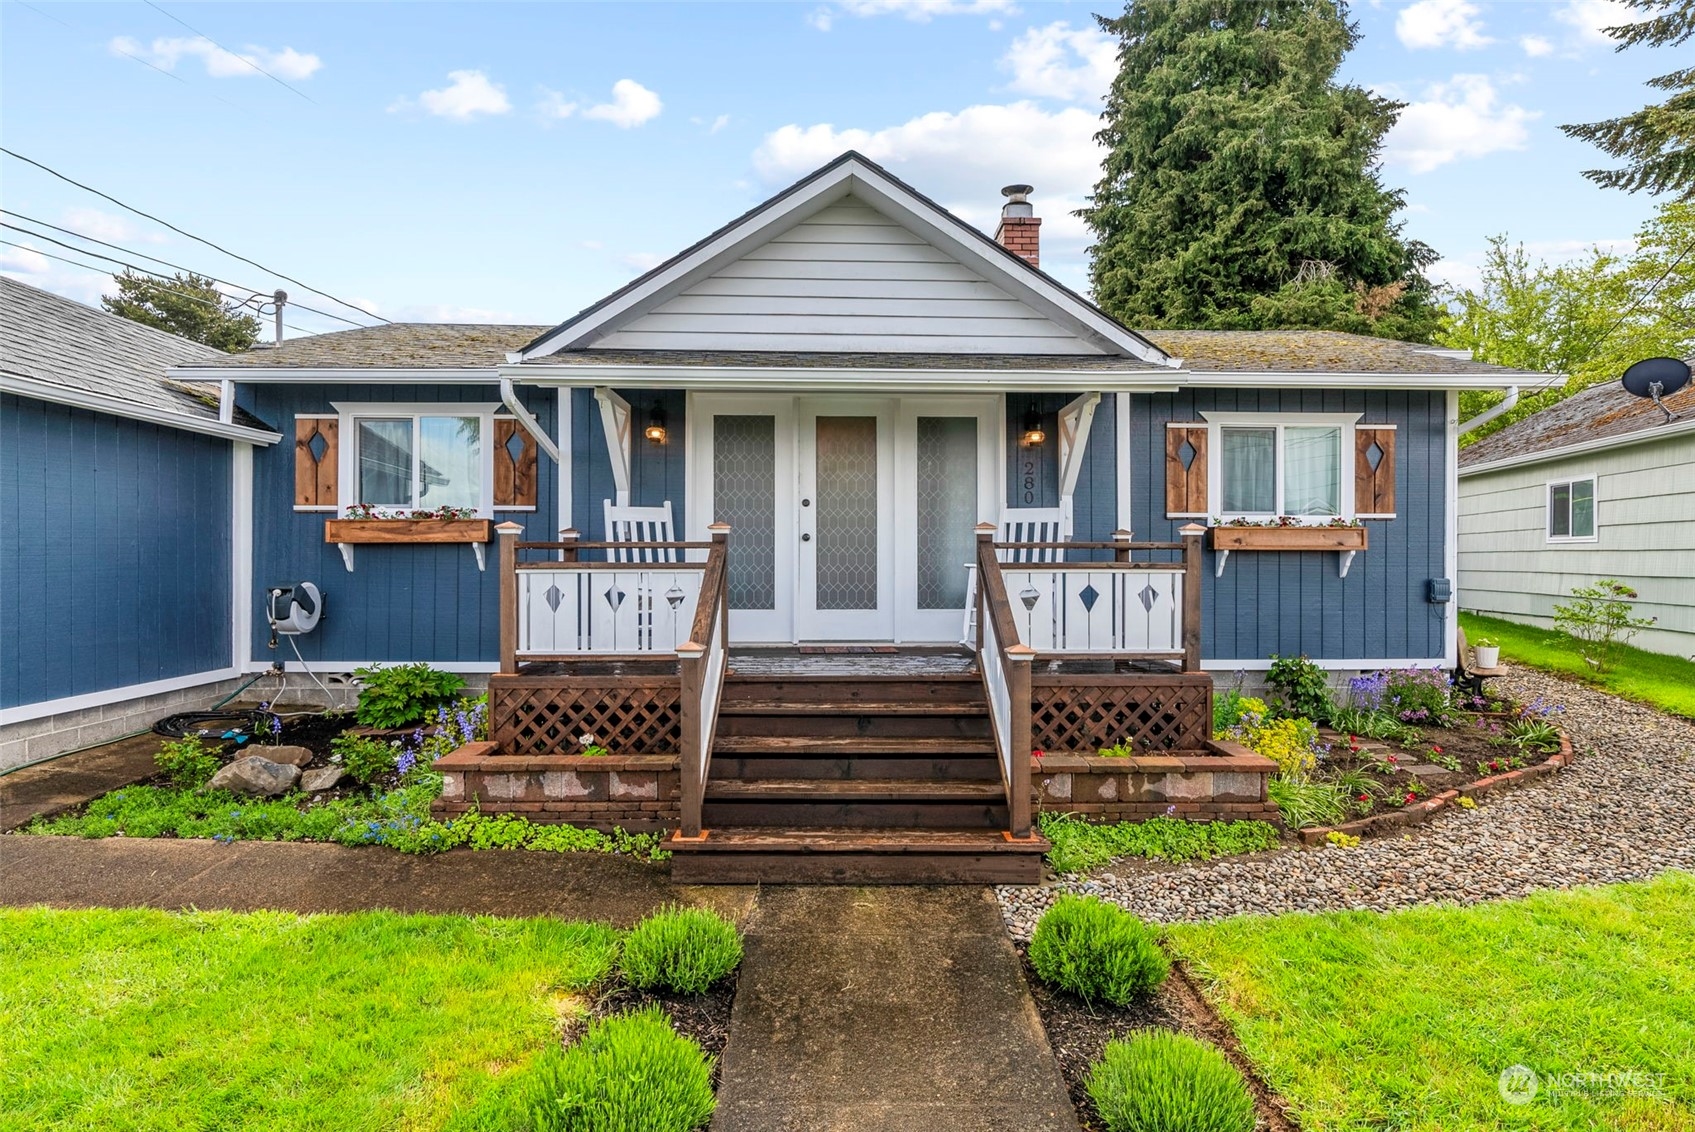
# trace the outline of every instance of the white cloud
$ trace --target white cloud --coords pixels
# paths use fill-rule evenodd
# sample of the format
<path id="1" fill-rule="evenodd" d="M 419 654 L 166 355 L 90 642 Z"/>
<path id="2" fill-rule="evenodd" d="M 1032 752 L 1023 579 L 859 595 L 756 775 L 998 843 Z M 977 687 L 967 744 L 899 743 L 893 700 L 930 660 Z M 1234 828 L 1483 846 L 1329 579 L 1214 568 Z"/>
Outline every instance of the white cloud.
<path id="1" fill-rule="evenodd" d="M 513 311 L 434 303 L 402 305 L 386 316 L 396 322 L 500 323 L 516 323 L 522 321 Z"/>
<path id="2" fill-rule="evenodd" d="M 620 256 L 620 262 L 637 273 L 644 273 L 664 262 L 669 257 L 661 253 L 649 252 L 634 252 Z"/>
<path id="3" fill-rule="evenodd" d="M 576 101 L 569 101 L 560 92 L 542 88 L 543 97 L 536 110 L 546 119 L 565 119 L 574 115 L 580 106 Z"/>
<path id="4" fill-rule="evenodd" d="M 90 238 L 111 243 L 123 242 L 127 243 L 142 242 L 156 244 L 164 242 L 165 238 L 158 233 L 141 231 L 126 218 L 92 207 L 69 207 L 61 211 L 62 225 Z"/>
<path id="5" fill-rule="evenodd" d="M 1533 57 L 1542 57 L 1551 54 L 1554 50 L 1554 45 L 1548 38 L 1538 35 L 1531 34 L 1520 37 L 1519 44 L 1527 55 Z"/>
<path id="6" fill-rule="evenodd" d="M 0 274 L 42 289 L 92 305 L 98 305 L 101 296 L 109 289 L 113 289 L 112 276 L 107 272 L 80 268 L 52 259 L 34 248 L 0 247 Z"/>
<path id="7" fill-rule="evenodd" d="M 663 106 L 661 99 L 655 92 L 630 79 L 620 79 L 612 86 L 612 102 L 592 106 L 582 112 L 584 117 L 608 121 L 621 128 L 637 127 L 658 116 Z"/>
<path id="8" fill-rule="evenodd" d="M 721 114 L 715 117 L 708 130 L 709 133 L 715 134 L 729 125 L 731 121 L 731 116 L 727 114 Z"/>
<path id="9" fill-rule="evenodd" d="M 1450 81 L 1429 85 L 1422 98 L 1409 103 L 1385 141 L 1385 161 L 1406 166 L 1414 173 L 1426 173 L 1456 160 L 1479 157 L 1498 151 L 1524 149 L 1528 139 L 1527 124 L 1541 115 L 1514 104 L 1501 102 L 1489 77 L 1477 74 L 1455 74 Z"/>
<path id="10" fill-rule="evenodd" d="M 155 38 L 148 46 L 126 35 L 110 40 L 109 48 L 113 53 L 137 56 L 166 71 L 172 71 L 183 58 L 198 58 L 202 60 L 207 76 L 215 78 L 262 77 L 261 70 L 284 80 L 306 80 L 322 68 L 322 61 L 317 55 L 297 51 L 291 47 L 271 49 L 249 44 L 239 54 L 227 51 L 204 37 Z"/>
<path id="11" fill-rule="evenodd" d="M 968 222 L 992 233 L 999 211 L 1001 186 L 1013 183 L 1033 183 L 1038 216 L 1043 217 L 1043 264 L 1081 286 L 1083 251 L 1089 241 L 1087 227 L 1072 211 L 1082 206 L 1098 177 L 1104 153 L 1094 137 L 1100 122 L 1094 111 L 1075 106 L 1051 112 L 1029 101 L 927 113 L 898 125 L 875 130 L 791 124 L 769 133 L 753 156 L 754 167 L 769 184 L 803 176 L 851 147 L 883 165 Z"/>
<path id="12" fill-rule="evenodd" d="M 1642 17 L 1618 0 L 1567 0 L 1566 4 L 1555 12 L 1554 18 L 1571 28 L 1575 38 L 1581 45 L 1613 44 L 1617 41 L 1606 35 L 1603 29 L 1636 22 Z"/>
<path id="13" fill-rule="evenodd" d="M 1396 20 L 1396 34 L 1401 43 L 1410 49 L 1440 48 L 1446 46 L 1461 50 L 1479 49 L 1493 42 L 1483 31 L 1478 8 L 1467 0 L 1418 0 L 1401 11 Z"/>
<path id="14" fill-rule="evenodd" d="M 833 28 L 834 14 L 832 10 L 826 7 L 821 7 L 810 12 L 806 18 L 807 23 L 818 31 L 828 32 Z"/>
<path id="15" fill-rule="evenodd" d="M 886 15 L 897 15 L 919 22 L 926 22 L 937 16 L 950 15 L 971 15 L 1010 14 L 1019 10 L 1013 0 L 840 0 L 836 7 L 843 13 L 858 17 L 874 17 Z"/>
<path id="16" fill-rule="evenodd" d="M 1032 27 L 1016 38 L 1001 61 L 1003 67 L 1012 73 L 1011 89 L 1020 93 L 1075 102 L 1098 102 L 1104 99 L 1118 70 L 1117 39 L 1096 27 L 1089 26 L 1073 29 L 1068 22 L 1060 21 L 1038 28 Z"/>
<path id="17" fill-rule="evenodd" d="M 1628 256 L 1636 250 L 1636 240 L 1627 237 L 1575 240 L 1524 241 L 1525 252 L 1532 261 L 1542 260 L 1554 265 L 1587 258 L 1596 248 L 1620 256 Z M 1487 258 L 1487 249 L 1480 248 L 1455 256 L 1443 258 L 1431 266 L 1428 276 L 1435 282 L 1457 289 L 1477 289 L 1482 284 L 1482 270 Z"/>
<path id="18" fill-rule="evenodd" d="M 403 98 L 390 105 L 390 112 L 410 109 L 415 105 L 432 115 L 467 121 L 479 115 L 495 115 L 508 113 L 512 106 L 502 86 L 492 83 L 481 70 L 455 70 L 448 73 L 450 85 L 438 90 L 426 90 L 419 95 L 416 102 Z"/>

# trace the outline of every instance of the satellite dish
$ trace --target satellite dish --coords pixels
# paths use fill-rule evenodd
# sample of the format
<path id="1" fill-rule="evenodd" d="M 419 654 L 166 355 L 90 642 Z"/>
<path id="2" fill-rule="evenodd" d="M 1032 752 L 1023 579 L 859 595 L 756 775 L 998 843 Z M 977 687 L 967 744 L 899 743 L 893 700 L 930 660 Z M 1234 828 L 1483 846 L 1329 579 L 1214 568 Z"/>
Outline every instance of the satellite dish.
<path id="1" fill-rule="evenodd" d="M 1680 359 L 1669 357 L 1655 357 L 1636 362 L 1627 369 L 1621 379 L 1623 387 L 1633 395 L 1652 399 L 1669 421 L 1677 418 L 1662 402 L 1662 398 L 1682 390 L 1691 381 L 1691 366 Z"/>

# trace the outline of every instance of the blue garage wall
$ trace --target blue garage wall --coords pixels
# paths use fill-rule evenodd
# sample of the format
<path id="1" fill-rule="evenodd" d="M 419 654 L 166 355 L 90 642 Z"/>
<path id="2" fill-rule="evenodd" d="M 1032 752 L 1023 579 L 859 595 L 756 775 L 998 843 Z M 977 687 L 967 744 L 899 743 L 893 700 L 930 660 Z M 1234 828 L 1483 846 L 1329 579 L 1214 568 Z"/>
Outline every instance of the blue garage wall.
<path id="1" fill-rule="evenodd" d="M 286 436 L 285 442 L 255 455 L 253 635 L 252 660 L 294 660 L 286 640 L 274 651 L 268 648 L 269 628 L 263 615 L 262 596 L 267 585 L 314 581 L 325 592 L 325 620 L 311 633 L 295 638 L 307 662 L 426 661 L 449 667 L 454 663 L 498 661 L 498 544 L 487 546 L 488 569 L 480 572 L 467 545 L 356 546 L 354 573 L 346 572 L 338 548 L 323 541 L 326 512 L 294 512 L 294 414 L 333 412 L 332 402 L 498 403 L 496 386 L 247 385 L 240 388 L 239 403 Z M 530 512 L 496 510 L 494 519 L 524 524 L 524 540 L 545 541 L 556 537 L 558 475 L 552 459 L 539 455 L 538 508 Z M 556 436 L 557 399 L 554 390 L 522 389 L 520 396 L 545 430 Z"/>
<path id="2" fill-rule="evenodd" d="M 632 406 L 631 505 L 658 506 L 670 499 L 677 536 L 683 537 L 686 518 L 686 394 L 681 391 L 622 390 L 617 392 Z M 573 454 L 572 504 L 573 523 L 587 541 L 604 539 L 604 502 L 616 496 L 600 409 L 591 389 L 571 390 L 571 450 Z M 642 435 L 655 403 L 665 412 L 668 438 L 664 444 L 654 444 Z"/>
<path id="3" fill-rule="evenodd" d="M 0 397 L 0 706 L 12 707 L 226 668 L 230 663 L 230 441 L 5 394 Z"/>
<path id="4" fill-rule="evenodd" d="M 1240 661 L 1263 660 L 1273 653 L 1334 660 L 1439 659 L 1445 655 L 1444 606 L 1427 602 L 1427 579 L 1444 577 L 1447 448 L 1444 393 L 1427 391 L 1257 390 L 1194 391 L 1133 396 L 1131 406 L 1132 500 L 1136 539 L 1177 539 L 1177 528 L 1189 521 L 1165 518 L 1165 425 L 1172 421 L 1198 421 L 1202 411 L 1362 413 L 1361 422 L 1397 424 L 1396 481 L 1397 518 L 1367 523 L 1371 548 L 1357 555 L 1346 579 L 1338 578 L 1335 553 L 1237 552 L 1230 557 L 1223 578 L 1214 578 L 1215 554 L 1207 550 L 1204 577 L 1203 657 Z"/>

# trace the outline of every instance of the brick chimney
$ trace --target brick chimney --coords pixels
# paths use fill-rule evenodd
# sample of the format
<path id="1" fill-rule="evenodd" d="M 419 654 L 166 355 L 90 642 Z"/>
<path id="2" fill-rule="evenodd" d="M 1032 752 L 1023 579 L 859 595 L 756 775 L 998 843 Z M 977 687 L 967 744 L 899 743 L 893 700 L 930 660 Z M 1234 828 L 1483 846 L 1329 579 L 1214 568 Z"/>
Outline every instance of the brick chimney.
<path id="1" fill-rule="evenodd" d="M 1007 198 L 994 239 L 1003 247 L 1024 259 L 1033 266 L 1039 267 L 1039 231 L 1042 221 L 1034 215 L 1028 196 L 1033 190 L 1032 185 L 1018 184 L 1002 188 L 1002 195 Z"/>

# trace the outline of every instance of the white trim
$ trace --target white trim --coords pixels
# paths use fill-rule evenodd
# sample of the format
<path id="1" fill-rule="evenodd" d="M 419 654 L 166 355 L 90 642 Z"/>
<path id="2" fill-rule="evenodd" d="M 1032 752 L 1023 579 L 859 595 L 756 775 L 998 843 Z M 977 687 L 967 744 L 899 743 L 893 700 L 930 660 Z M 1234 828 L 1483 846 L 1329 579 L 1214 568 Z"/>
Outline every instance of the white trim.
<path id="1" fill-rule="evenodd" d="M 616 506 L 622 507 L 630 505 L 632 469 L 632 411 L 629 402 L 606 386 L 595 386 L 593 395 L 599 407 L 602 429 L 608 453 L 614 484 Z"/>
<path id="2" fill-rule="evenodd" d="M 0 710 L 0 726 L 127 701 L 236 678 L 242 674 L 242 668 L 234 666 L 203 672 L 7 708 Z M 261 665 L 257 670 L 265 670 L 269 665 Z"/>
<path id="3" fill-rule="evenodd" d="M 499 375 L 492 366 L 451 368 L 367 367 L 351 366 L 329 367 L 226 367 L 171 367 L 165 372 L 169 378 L 188 381 L 231 380 L 241 383 L 262 384 L 328 383 L 343 384 L 394 384 L 417 385 L 440 384 L 497 384 Z"/>
<path id="4" fill-rule="evenodd" d="M 1201 412 L 1208 430 L 1207 477 L 1209 514 L 1228 520 L 1239 518 L 1262 519 L 1280 517 L 1289 514 L 1284 508 L 1284 483 L 1283 430 L 1288 427 L 1338 428 L 1338 516 L 1293 516 L 1307 525 L 1322 525 L 1337 517 L 1355 520 L 1355 481 L 1347 458 L 1354 449 L 1354 434 L 1363 413 Z M 1231 428 L 1274 428 L 1278 431 L 1274 456 L 1274 510 L 1270 512 L 1226 512 L 1222 505 L 1223 491 L 1221 430 Z"/>
<path id="5" fill-rule="evenodd" d="M 1443 611 L 1443 644 L 1445 665 L 1450 668 L 1458 667 L 1457 622 L 1460 598 L 1458 577 L 1459 525 L 1458 454 L 1460 391 L 1450 391 L 1445 398 L 1444 487 L 1445 512 L 1444 537 L 1444 572 L 1449 583 L 1450 599 Z"/>
<path id="6" fill-rule="evenodd" d="M 1524 465 L 1556 460 L 1618 447 L 1650 442 L 1672 436 L 1684 435 L 1695 431 L 1695 416 L 1621 435 L 1601 438 L 1554 449 L 1520 454 L 1462 467 L 1459 471 L 1461 477 L 1476 475 Z"/>
<path id="7" fill-rule="evenodd" d="M 556 390 L 556 420 L 557 443 L 562 458 L 556 462 L 556 509 L 557 532 L 561 533 L 573 526 L 573 490 L 572 405 L 573 389 L 561 387 Z"/>
<path id="8" fill-rule="evenodd" d="M 311 672 L 319 675 L 351 673 L 358 668 L 376 665 L 390 665 L 414 662 L 395 660 L 319 660 L 313 659 L 304 664 L 293 660 L 278 662 L 285 672 Z M 496 661 L 467 661 L 414 658 L 446 671 L 462 674 L 494 674 L 500 672 L 500 663 Z M 275 666 L 269 662 L 251 661 L 245 665 L 243 671 L 249 673 L 272 671 Z"/>
<path id="9" fill-rule="evenodd" d="M 172 411 L 11 374 L 0 374 L 0 391 L 34 399 L 200 434 L 264 445 L 275 444 L 283 438 L 280 433 Z"/>
<path id="10" fill-rule="evenodd" d="M 668 265 L 649 274 L 583 315 L 555 327 L 519 354 L 526 358 L 546 357 L 566 348 L 587 346 L 681 290 L 831 204 L 852 195 L 861 197 L 981 276 L 1071 330 L 1104 353 L 1126 355 L 1159 365 L 1174 367 L 1181 361 L 1105 315 L 1037 270 L 1028 268 L 955 216 L 931 204 L 851 152 L 798 183 Z"/>
<path id="11" fill-rule="evenodd" d="M 1344 658 L 1340 659 L 1310 658 L 1312 663 L 1323 670 L 1368 672 L 1382 669 L 1429 668 L 1453 668 L 1453 662 L 1445 657 L 1426 657 L 1422 658 Z M 1273 662 L 1267 659 L 1238 660 L 1203 657 L 1202 669 L 1214 677 L 1236 671 L 1267 671 Z"/>
<path id="12" fill-rule="evenodd" d="M 253 446 L 236 442 L 232 453 L 231 577 L 231 667 L 239 667 L 252 652 L 251 633 L 252 629 L 254 480 Z"/>
<path id="13" fill-rule="evenodd" d="M 495 510 L 493 502 L 493 420 L 501 407 L 500 403 L 406 402 L 331 402 L 339 417 L 338 454 L 338 505 L 334 509 L 339 515 L 348 507 L 363 501 L 357 497 L 357 419 L 363 417 L 388 418 L 413 418 L 414 466 L 413 499 L 411 505 L 394 505 L 395 510 L 407 510 L 418 507 L 418 418 L 423 417 L 477 417 L 479 421 L 480 475 L 476 518 L 491 518 Z M 340 544 L 351 571 L 349 544 Z M 481 544 L 471 544 L 482 568 Z"/>
<path id="14" fill-rule="evenodd" d="M 1057 418 L 1059 437 L 1059 504 L 1063 518 L 1063 537 L 1069 538 L 1073 531 L 1073 503 L 1076 484 L 1079 478 L 1094 417 L 1102 395 L 1099 391 L 1079 395 L 1060 410 Z"/>
<path id="15" fill-rule="evenodd" d="M 1133 447 L 1131 443 L 1131 398 L 1126 392 L 1114 393 L 1116 460 L 1116 527 L 1120 530 L 1133 532 L 1134 514 L 1131 497 L 1133 485 Z"/>
<path id="16" fill-rule="evenodd" d="M 1543 510 L 1545 545 L 1558 546 L 1591 544 L 1598 543 L 1600 530 L 1598 489 L 1600 477 L 1592 471 L 1584 474 L 1573 474 L 1544 482 L 1544 506 Z M 1584 482 L 1590 483 L 1591 493 L 1591 534 L 1586 536 L 1574 535 L 1558 536 L 1552 533 L 1553 507 L 1553 492 L 1556 486 L 1571 487 Z M 1568 493 L 1567 511 L 1568 525 L 1571 525 L 1572 515 L 1571 501 Z"/>

